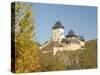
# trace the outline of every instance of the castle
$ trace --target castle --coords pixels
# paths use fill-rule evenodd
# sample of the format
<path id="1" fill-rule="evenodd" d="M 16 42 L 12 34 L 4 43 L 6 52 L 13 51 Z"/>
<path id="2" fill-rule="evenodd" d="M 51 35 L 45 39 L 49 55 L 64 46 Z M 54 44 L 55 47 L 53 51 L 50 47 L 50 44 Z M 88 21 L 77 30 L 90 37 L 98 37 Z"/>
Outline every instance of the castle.
<path id="1" fill-rule="evenodd" d="M 77 35 L 76 35 L 72 29 L 67 33 L 66 37 L 64 37 L 64 27 L 61 23 L 60 21 L 57 21 L 53 27 L 52 28 L 52 33 L 53 31 L 52 35 L 52 39 L 51 39 L 45 43 L 45 44 L 40 47 L 41 50 L 45 53 L 53 52 L 53 55 L 57 55 L 55 54 L 59 51 L 65 51 L 70 50 L 74 51 L 79 49 L 83 49 L 83 48 L 85 45 L 85 40 L 83 36 Z"/>

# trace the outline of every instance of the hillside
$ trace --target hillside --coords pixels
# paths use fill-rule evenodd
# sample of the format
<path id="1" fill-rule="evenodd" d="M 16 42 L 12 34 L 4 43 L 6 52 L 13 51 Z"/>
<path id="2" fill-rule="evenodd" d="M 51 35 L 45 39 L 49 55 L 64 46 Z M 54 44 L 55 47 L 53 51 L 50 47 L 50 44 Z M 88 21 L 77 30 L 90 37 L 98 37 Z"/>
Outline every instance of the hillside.
<path id="1" fill-rule="evenodd" d="M 42 54 L 41 57 L 41 61 L 40 59 L 41 62 L 40 63 L 42 66 L 42 70 L 44 71 L 48 71 L 61 70 L 65 70 L 80 69 L 85 69 L 96 68 L 97 66 L 97 40 L 90 40 L 92 41 L 87 41 L 84 49 L 83 50 L 71 51 L 67 51 L 57 52 L 57 53 L 54 57 L 51 52 L 51 55 L 50 53 L 46 54 Z"/>

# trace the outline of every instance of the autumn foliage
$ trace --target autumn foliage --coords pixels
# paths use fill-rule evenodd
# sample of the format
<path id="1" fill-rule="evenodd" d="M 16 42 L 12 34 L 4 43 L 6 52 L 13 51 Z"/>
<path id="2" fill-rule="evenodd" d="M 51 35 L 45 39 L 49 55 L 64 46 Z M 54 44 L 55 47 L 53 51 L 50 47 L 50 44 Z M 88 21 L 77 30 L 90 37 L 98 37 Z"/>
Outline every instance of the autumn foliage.
<path id="1" fill-rule="evenodd" d="M 34 21 L 32 17 L 32 5 L 28 3 L 21 3 L 17 2 L 16 4 L 15 2 L 15 14 L 14 12 L 15 16 L 15 32 L 14 30 L 15 34 L 15 40 L 14 38 L 15 42 L 15 72 L 18 73 L 23 72 L 27 72 L 38 71 L 40 67 L 39 60 L 39 52 L 40 54 L 38 44 L 34 39 L 35 31 L 34 33 L 35 24 L 34 26 Z M 13 30 L 12 31 L 13 33 Z"/>

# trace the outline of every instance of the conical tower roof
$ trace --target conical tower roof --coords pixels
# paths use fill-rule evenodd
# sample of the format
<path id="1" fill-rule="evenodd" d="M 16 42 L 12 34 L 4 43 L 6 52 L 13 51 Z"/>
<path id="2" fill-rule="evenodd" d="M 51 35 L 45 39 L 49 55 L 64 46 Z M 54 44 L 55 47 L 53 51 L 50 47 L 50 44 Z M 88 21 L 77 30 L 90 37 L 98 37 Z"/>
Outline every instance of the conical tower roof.
<path id="1" fill-rule="evenodd" d="M 71 29 L 66 36 L 67 37 L 77 37 L 77 36 L 72 29 Z"/>
<path id="2" fill-rule="evenodd" d="M 61 25 L 63 24 L 59 21 L 57 21 L 53 27 L 52 28 L 52 29 L 63 28 L 65 27 Z"/>

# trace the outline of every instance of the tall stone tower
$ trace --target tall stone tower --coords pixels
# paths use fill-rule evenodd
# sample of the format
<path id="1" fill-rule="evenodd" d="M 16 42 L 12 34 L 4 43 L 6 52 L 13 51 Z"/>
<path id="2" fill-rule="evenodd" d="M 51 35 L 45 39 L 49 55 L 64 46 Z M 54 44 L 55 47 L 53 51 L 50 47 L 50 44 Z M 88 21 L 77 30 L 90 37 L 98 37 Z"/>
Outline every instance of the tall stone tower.
<path id="1" fill-rule="evenodd" d="M 53 37 L 52 35 L 53 41 L 61 42 L 64 37 L 64 25 L 63 27 L 60 21 L 57 21 L 53 27 L 52 26 L 53 32 Z"/>

